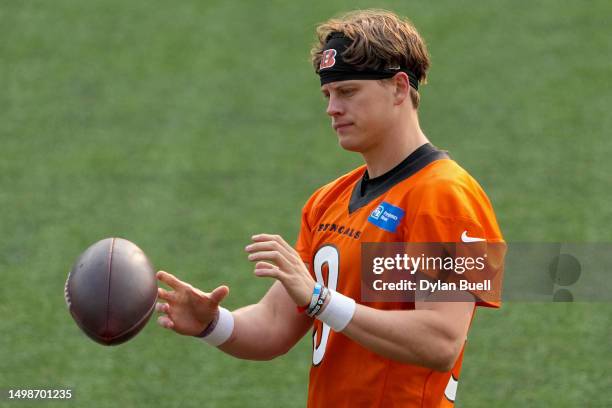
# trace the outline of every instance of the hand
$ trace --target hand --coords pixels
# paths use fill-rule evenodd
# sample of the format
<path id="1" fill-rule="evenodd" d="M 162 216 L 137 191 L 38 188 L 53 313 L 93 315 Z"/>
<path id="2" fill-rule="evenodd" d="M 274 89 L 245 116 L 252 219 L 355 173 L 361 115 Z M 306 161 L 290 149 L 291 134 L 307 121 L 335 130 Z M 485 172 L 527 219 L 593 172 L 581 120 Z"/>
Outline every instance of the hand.
<path id="1" fill-rule="evenodd" d="M 261 277 L 272 277 L 280 281 L 297 306 L 303 306 L 310 303 L 314 287 L 316 282 L 311 276 L 307 267 L 304 263 L 295 249 L 291 246 L 281 237 L 277 235 L 262 234 L 252 236 L 253 243 L 244 248 L 249 254 L 248 259 L 251 261 L 258 261 L 255 265 L 254 274 Z"/>
<path id="2" fill-rule="evenodd" d="M 164 327 L 184 335 L 199 335 L 214 318 L 218 312 L 218 304 L 229 294 L 229 288 L 226 286 L 219 286 L 210 293 L 205 293 L 189 284 L 180 280 L 171 274 L 160 270 L 156 275 L 157 279 L 174 289 L 174 291 L 169 291 L 162 288 L 158 288 L 158 293 L 159 297 L 168 303 L 164 303 L 160 302 L 156 304 L 156 310 L 162 314 L 158 319 L 158 324 Z"/>

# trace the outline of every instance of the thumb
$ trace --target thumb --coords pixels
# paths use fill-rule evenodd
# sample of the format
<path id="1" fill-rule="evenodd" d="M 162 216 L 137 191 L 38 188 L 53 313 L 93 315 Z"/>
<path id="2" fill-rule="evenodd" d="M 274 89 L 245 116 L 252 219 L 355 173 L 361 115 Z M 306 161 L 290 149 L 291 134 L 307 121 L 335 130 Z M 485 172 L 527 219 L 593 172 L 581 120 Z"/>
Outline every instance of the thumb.
<path id="1" fill-rule="evenodd" d="M 211 301 L 216 304 L 218 304 L 222 302 L 225 297 L 229 294 L 229 289 L 227 286 L 223 285 L 218 287 L 211 292 L 209 296 Z"/>

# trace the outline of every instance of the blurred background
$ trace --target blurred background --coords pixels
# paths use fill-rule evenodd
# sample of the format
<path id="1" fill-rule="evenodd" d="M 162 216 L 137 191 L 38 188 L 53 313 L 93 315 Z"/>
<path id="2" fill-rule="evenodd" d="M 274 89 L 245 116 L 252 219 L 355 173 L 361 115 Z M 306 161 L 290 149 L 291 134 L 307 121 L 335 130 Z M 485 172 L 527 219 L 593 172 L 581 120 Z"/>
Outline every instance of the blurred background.
<path id="1" fill-rule="evenodd" d="M 72 387 L 75 399 L 65 405 L 96 407 L 305 407 L 311 344 L 308 334 L 289 354 L 268 363 L 236 360 L 198 342 L 158 328 L 152 321 L 135 339 L 119 347 L 105 348 L 84 337 L 70 317 L 63 300 L 63 285 L 72 263 L 85 248 L 104 237 L 117 236 L 135 241 L 156 265 L 207 291 L 222 282 L 232 289 L 225 305 L 231 309 L 258 301 L 272 282 L 254 278 L 243 250 L 253 232 L 277 232 L 293 242 L 298 232 L 301 206 L 316 188 L 361 164 L 360 156 L 339 149 L 308 57 L 316 24 L 344 11 L 370 7 L 387 8 L 410 18 L 427 41 L 432 59 L 429 84 L 421 88 L 420 124 L 433 143 L 446 150 L 481 183 L 492 201 L 507 242 L 612 242 L 612 142 L 611 138 L 612 4 L 608 1 L 386 1 L 336 0 L 300 2 L 206 1 L 0 1 L 0 349 L 0 388 Z M 470 331 L 456 407 L 612 407 L 612 307 L 610 303 L 507 303 L 499 310 L 479 310 Z"/>

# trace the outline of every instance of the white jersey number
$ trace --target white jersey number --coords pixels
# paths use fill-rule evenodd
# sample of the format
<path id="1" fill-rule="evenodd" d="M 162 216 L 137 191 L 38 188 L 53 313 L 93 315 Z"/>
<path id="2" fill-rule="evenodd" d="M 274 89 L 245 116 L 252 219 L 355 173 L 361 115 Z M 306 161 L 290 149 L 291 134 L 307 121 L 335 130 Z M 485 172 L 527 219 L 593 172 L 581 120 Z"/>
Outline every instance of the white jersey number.
<path id="1" fill-rule="evenodd" d="M 314 270 L 317 281 L 331 290 L 336 290 L 338 281 L 339 265 L 339 254 L 337 249 L 331 245 L 323 245 L 316 253 L 314 259 Z M 322 324 L 321 340 L 318 346 L 316 341 L 318 332 L 315 330 L 313 333 L 313 355 L 312 360 L 314 365 L 320 364 L 324 356 L 327 343 L 330 333 L 330 327 L 326 324 Z M 323 274 L 323 267 L 327 264 L 328 272 L 328 280 L 327 285 L 324 281 Z"/>

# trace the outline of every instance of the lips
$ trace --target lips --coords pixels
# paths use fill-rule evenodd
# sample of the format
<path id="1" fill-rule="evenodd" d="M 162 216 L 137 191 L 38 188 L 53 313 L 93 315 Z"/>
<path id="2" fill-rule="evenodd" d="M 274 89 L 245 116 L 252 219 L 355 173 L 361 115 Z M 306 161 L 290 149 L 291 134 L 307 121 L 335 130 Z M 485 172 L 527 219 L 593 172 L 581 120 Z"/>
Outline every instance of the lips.
<path id="1" fill-rule="evenodd" d="M 352 123 L 348 123 L 348 122 L 346 123 L 337 123 L 333 124 L 333 126 L 334 130 L 338 131 L 339 130 L 347 127 L 352 125 Z"/>

